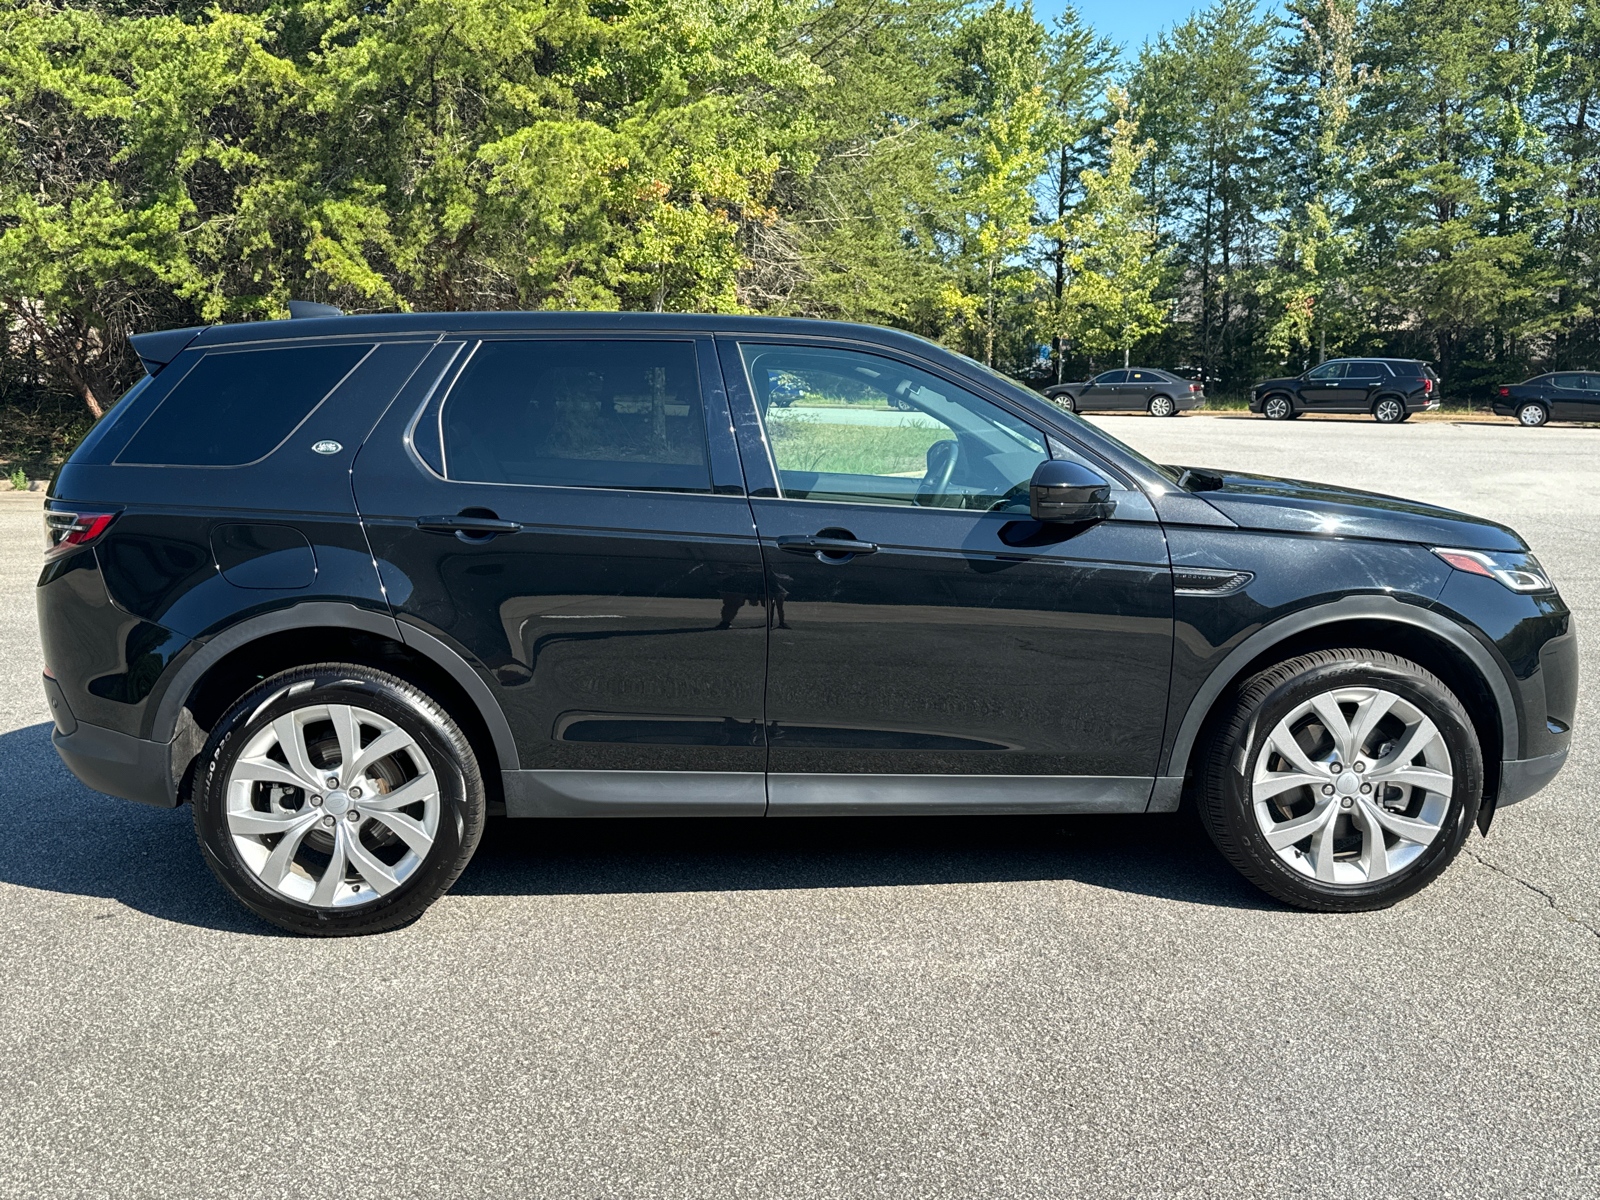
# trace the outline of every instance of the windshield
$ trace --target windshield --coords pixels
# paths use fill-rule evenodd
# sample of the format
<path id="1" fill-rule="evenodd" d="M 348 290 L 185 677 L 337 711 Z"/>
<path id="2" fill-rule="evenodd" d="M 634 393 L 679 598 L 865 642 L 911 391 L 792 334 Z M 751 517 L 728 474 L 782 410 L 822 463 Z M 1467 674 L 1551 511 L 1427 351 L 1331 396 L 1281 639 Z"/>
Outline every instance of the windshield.
<path id="1" fill-rule="evenodd" d="M 1158 463 L 1076 414 L 1057 409 L 1055 413 L 1057 419 L 1070 423 L 1075 432 L 1091 445 L 1125 455 L 1159 477 L 1179 487 L 1183 472 L 1176 468 Z M 1003 384 L 1008 391 L 1020 393 L 1033 400 L 1039 399 L 1037 393 L 1013 378 L 977 360 L 964 355 L 959 355 L 964 361 Z"/>

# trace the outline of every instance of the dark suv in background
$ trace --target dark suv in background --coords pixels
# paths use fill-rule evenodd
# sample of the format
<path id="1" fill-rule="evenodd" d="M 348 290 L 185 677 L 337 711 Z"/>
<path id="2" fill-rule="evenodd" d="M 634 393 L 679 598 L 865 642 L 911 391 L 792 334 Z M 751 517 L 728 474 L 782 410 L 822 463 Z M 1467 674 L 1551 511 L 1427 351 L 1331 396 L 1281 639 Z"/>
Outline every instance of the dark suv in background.
<path id="1" fill-rule="evenodd" d="M 1310 908 L 1350 911 L 1392 904 L 1444 870 L 1474 824 L 1543 787 L 1566 757 L 1578 686 L 1572 616 L 1518 535 L 1485 519 L 1346 489 L 1157 464 L 1004 377 L 922 339 L 878 328 L 795 320 L 670 315 L 455 313 L 306 319 L 149 333 L 133 339 L 149 373 L 85 439 L 51 485 L 37 597 L 55 747 L 88 787 L 161 807 L 190 803 L 204 857 L 229 891 L 268 921 L 308 934 L 385 930 L 415 917 L 460 875 L 492 813 L 516 818 L 1170 812 L 1189 794 L 1227 859 L 1273 896 Z"/>
<path id="2" fill-rule="evenodd" d="M 1370 414 L 1377 422 L 1398 424 L 1414 413 L 1438 408 L 1437 377 L 1427 362 L 1402 359 L 1332 359 L 1296 377 L 1266 380 L 1254 387 L 1249 405 L 1251 411 L 1274 420 L 1295 419 L 1306 413 Z"/>
<path id="3" fill-rule="evenodd" d="M 1090 380 L 1052 385 L 1042 389 L 1045 395 L 1070 412 L 1145 411 L 1154 416 L 1173 416 L 1201 405 L 1205 398 L 1202 385 L 1182 378 L 1169 372 L 1145 368 L 1130 368 L 1104 372 Z"/>

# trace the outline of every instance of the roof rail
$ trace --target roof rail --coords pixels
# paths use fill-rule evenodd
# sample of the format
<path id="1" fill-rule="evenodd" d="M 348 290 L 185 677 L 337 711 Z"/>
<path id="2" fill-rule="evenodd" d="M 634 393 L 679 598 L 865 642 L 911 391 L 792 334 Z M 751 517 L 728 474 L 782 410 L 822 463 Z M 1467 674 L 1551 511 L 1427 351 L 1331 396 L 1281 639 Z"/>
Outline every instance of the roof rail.
<path id="1" fill-rule="evenodd" d="M 341 316 L 345 315 L 342 309 L 332 305 L 320 303 L 296 300 L 290 300 L 287 305 L 290 319 L 303 319 Z"/>

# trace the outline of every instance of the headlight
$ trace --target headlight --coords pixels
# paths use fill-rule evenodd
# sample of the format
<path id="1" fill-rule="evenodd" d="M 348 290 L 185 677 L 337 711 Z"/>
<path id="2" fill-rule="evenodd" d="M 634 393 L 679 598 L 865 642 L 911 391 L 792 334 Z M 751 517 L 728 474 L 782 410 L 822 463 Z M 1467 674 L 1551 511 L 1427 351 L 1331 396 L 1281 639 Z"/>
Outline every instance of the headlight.
<path id="1" fill-rule="evenodd" d="M 1503 553 L 1493 554 L 1481 551 L 1444 548 L 1434 548 L 1432 552 L 1455 569 L 1495 579 L 1513 592 L 1528 593 L 1555 590 L 1535 555 L 1527 552 Z"/>

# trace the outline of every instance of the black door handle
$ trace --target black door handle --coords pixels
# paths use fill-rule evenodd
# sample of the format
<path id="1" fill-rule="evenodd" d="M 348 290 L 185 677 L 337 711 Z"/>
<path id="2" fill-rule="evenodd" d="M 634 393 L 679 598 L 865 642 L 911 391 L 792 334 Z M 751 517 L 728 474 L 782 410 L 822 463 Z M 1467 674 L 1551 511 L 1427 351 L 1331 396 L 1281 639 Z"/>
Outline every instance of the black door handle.
<path id="1" fill-rule="evenodd" d="M 850 554 L 861 555 L 876 553 L 878 548 L 877 544 L 850 539 L 822 536 L 785 535 L 776 538 L 778 549 L 799 554 L 811 554 L 818 553 L 838 555 Z"/>
<path id="2" fill-rule="evenodd" d="M 461 514 L 450 516 L 429 516 L 416 519 L 418 528 L 426 532 L 442 534 L 461 534 L 473 537 L 491 537 L 498 534 L 516 532 L 522 528 L 520 523 L 491 517 Z"/>

